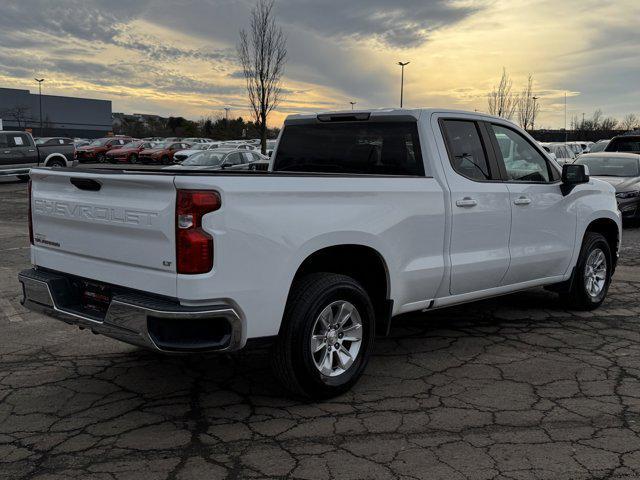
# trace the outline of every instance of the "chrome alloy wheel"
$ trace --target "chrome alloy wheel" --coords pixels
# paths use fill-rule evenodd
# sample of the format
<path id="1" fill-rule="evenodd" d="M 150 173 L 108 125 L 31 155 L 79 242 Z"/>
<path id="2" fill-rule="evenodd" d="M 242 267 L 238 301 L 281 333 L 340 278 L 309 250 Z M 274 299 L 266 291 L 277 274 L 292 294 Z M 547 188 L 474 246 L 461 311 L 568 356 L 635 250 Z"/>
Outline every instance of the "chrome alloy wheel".
<path id="1" fill-rule="evenodd" d="M 322 310 L 314 324 L 310 341 L 312 357 L 316 367 L 324 376 L 337 376 L 348 370 L 353 364 L 357 357 L 362 343 L 363 329 L 360 314 L 354 305 L 347 301 L 340 300 L 332 303 Z"/>
<path id="2" fill-rule="evenodd" d="M 584 283 L 588 295 L 593 298 L 597 298 L 601 293 L 605 287 L 607 272 L 607 262 L 605 254 L 601 249 L 597 248 L 592 251 L 586 261 L 584 275 Z"/>

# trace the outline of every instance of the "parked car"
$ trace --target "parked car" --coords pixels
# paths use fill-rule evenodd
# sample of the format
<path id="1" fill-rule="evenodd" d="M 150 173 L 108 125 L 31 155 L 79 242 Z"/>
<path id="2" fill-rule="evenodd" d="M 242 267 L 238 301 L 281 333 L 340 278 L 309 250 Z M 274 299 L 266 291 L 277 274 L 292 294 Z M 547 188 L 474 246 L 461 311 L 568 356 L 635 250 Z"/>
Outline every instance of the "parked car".
<path id="1" fill-rule="evenodd" d="M 243 170 L 206 172 L 186 169 L 108 172 L 33 169 L 31 194 L 32 268 L 19 273 L 26 307 L 112 337 L 161 352 L 235 351 L 254 341 L 272 341 L 271 357 L 277 376 L 294 393 L 320 399 L 346 392 L 364 372 L 377 334 L 385 335 L 396 315 L 432 310 L 543 285 L 563 295 L 569 308 L 592 310 L 604 301 L 618 257 L 622 225 L 612 185 L 588 176 L 585 165 L 566 164 L 560 170 L 525 131 L 504 119 L 483 114 L 435 109 L 401 109 L 359 112 L 294 115 L 285 121 L 277 151 L 268 174 Z M 513 142 L 503 146 L 508 158 L 494 145 L 498 137 Z"/>
<path id="2" fill-rule="evenodd" d="M 610 140 L 599 140 L 590 146 L 590 150 L 589 153 L 595 153 L 604 151 L 608 144 Z"/>
<path id="3" fill-rule="evenodd" d="M 149 163 L 170 164 L 174 162 L 174 154 L 179 151 L 191 148 L 190 144 L 182 142 L 172 142 L 167 142 L 154 144 L 151 148 L 145 149 L 139 152 L 139 160 L 143 163 Z"/>
<path id="4" fill-rule="evenodd" d="M 557 161 L 556 157 L 555 155 L 547 145 L 540 142 L 538 142 L 538 143 L 543 150 L 547 153 L 550 158 Z"/>
<path id="5" fill-rule="evenodd" d="M 174 154 L 174 162 L 181 162 L 186 159 L 192 155 L 201 151 L 219 148 L 223 144 L 220 142 L 214 142 L 210 143 L 200 143 L 192 145 L 189 149 L 179 151 Z"/>
<path id="6" fill-rule="evenodd" d="M 571 163 L 576 159 L 576 155 L 573 149 L 569 148 L 566 144 L 562 143 L 545 143 L 543 145 L 549 148 L 550 152 L 554 155 L 557 162 L 561 165 L 567 163 Z"/>
<path id="7" fill-rule="evenodd" d="M 0 175 L 15 175 L 23 180 L 27 180 L 30 169 L 37 166 L 54 167 L 70 167 L 75 165 L 74 153 L 75 149 L 72 140 L 60 137 L 42 138 L 35 142 L 31 134 L 20 131 L 0 131 Z"/>
<path id="8" fill-rule="evenodd" d="M 77 148 L 76 151 L 77 158 L 80 163 L 85 163 L 94 162 L 103 163 L 107 161 L 106 153 L 112 149 L 119 148 L 135 139 L 128 137 L 106 137 L 92 141 L 89 145 Z"/>
<path id="9" fill-rule="evenodd" d="M 226 149 L 221 147 L 216 149 L 203 151 L 194 154 L 189 157 L 180 164 L 167 167 L 165 169 L 215 170 L 238 169 L 250 169 L 249 164 L 259 161 L 264 161 L 266 157 L 256 152 L 252 152 L 248 151 L 244 152 L 236 149 Z"/>
<path id="10" fill-rule="evenodd" d="M 607 152 L 624 152 L 631 153 L 640 154 L 640 136 L 634 135 L 623 135 L 619 136 L 613 137 L 607 145 L 604 151 Z"/>
<path id="11" fill-rule="evenodd" d="M 640 155 L 626 153 L 604 152 L 581 155 L 575 163 L 587 166 L 592 177 L 600 179 L 612 185 L 616 190 L 616 196 L 619 210 L 621 211 L 623 220 L 640 220 Z"/>
<path id="12" fill-rule="evenodd" d="M 155 148 L 158 143 L 146 141 L 137 140 L 128 143 L 120 147 L 109 150 L 106 154 L 106 159 L 111 163 L 116 163 L 121 162 L 135 164 L 139 162 L 139 156 L 141 151 Z"/>

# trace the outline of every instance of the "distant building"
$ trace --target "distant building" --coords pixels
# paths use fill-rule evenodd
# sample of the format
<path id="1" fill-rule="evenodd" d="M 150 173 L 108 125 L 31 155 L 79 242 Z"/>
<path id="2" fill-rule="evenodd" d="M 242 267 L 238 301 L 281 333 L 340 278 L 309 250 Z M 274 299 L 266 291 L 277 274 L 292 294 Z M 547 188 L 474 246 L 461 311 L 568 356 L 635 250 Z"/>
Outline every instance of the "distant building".
<path id="1" fill-rule="evenodd" d="M 38 94 L 33 94 L 27 90 L 0 88 L 0 117 L 2 121 L 4 130 L 20 130 L 31 129 L 34 136 L 60 136 L 90 138 L 97 138 L 105 136 L 112 131 L 112 101 L 49 95 L 42 95 L 42 132 L 40 128 L 40 99 Z"/>

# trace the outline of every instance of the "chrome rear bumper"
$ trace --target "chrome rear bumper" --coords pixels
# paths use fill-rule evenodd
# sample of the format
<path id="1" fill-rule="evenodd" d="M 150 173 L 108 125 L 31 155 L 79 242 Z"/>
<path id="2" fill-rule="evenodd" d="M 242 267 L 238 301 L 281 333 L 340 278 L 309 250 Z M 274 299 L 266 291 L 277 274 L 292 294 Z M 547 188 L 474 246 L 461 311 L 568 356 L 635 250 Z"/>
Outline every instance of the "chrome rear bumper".
<path id="1" fill-rule="evenodd" d="M 20 272 L 18 277 L 23 287 L 23 304 L 26 308 L 79 327 L 131 344 L 149 348 L 160 352 L 177 353 L 238 350 L 244 346 L 242 319 L 235 308 L 224 304 L 202 307 L 184 307 L 175 302 L 135 292 L 114 294 L 103 317 L 82 309 L 74 298 L 71 277 L 53 272 L 30 269 Z"/>

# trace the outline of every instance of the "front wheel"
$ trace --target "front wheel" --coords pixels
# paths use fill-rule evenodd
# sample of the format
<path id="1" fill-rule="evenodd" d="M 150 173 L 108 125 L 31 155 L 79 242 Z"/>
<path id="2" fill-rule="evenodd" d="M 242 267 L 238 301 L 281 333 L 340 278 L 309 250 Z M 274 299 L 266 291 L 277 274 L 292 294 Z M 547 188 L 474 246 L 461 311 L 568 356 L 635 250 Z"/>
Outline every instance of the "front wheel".
<path id="1" fill-rule="evenodd" d="M 97 162 L 100 163 L 104 163 L 106 162 L 106 158 L 105 154 L 101 153 L 99 153 L 96 157 Z"/>
<path id="2" fill-rule="evenodd" d="M 48 168 L 49 167 L 66 167 L 66 162 L 64 162 L 60 159 L 54 159 L 47 163 Z"/>
<path id="3" fill-rule="evenodd" d="M 138 163 L 138 158 L 137 154 L 133 153 L 135 154 L 131 154 L 129 158 L 129 162 L 132 164 L 134 164 Z"/>
<path id="4" fill-rule="evenodd" d="M 570 308 L 581 310 L 593 310 L 602 304 L 606 296 L 611 280 L 613 265 L 613 258 L 610 245 L 602 234 L 588 231 L 585 236 L 569 292 L 563 296 Z"/>
<path id="5" fill-rule="evenodd" d="M 354 385 L 362 374 L 368 362 L 375 335 L 375 314 L 370 298 L 362 286 L 351 277 L 328 273 L 314 273 L 304 277 L 294 283 L 286 308 L 280 333 L 274 349 L 274 371 L 284 386 L 294 394 L 313 399 L 325 399 L 344 393 Z"/>

